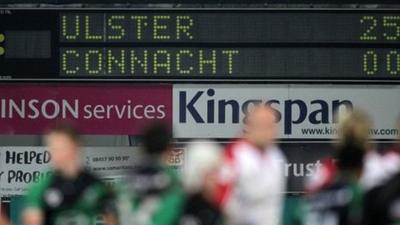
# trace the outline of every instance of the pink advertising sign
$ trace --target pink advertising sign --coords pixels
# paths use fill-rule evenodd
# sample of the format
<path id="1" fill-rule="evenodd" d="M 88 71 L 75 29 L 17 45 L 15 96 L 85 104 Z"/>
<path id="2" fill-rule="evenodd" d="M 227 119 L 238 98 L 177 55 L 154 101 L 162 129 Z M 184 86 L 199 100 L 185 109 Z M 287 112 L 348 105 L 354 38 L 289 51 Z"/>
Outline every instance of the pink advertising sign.
<path id="1" fill-rule="evenodd" d="M 84 134 L 139 134 L 144 125 L 152 120 L 163 120 L 172 125 L 172 85 L 61 85 L 47 84 L 45 85 L 0 85 L 0 134 L 40 134 L 44 132 L 48 126 L 57 121 L 68 121 L 72 123 Z"/>

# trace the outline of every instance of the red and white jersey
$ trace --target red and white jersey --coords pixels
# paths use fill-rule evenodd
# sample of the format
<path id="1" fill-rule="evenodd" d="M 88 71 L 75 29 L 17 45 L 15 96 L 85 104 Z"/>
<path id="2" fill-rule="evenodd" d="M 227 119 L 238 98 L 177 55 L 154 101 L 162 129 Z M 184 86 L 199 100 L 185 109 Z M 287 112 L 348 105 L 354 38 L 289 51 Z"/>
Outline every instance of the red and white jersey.
<path id="1" fill-rule="evenodd" d="M 387 150 L 384 154 L 380 154 L 375 151 L 369 151 L 365 159 L 363 175 L 361 179 L 361 183 L 366 191 L 367 191 L 384 183 L 390 179 L 393 176 L 400 171 L 400 155 L 398 151 L 392 150 Z"/>
<path id="2" fill-rule="evenodd" d="M 400 171 L 400 157 L 399 150 L 395 149 L 389 149 L 383 154 L 378 153 L 376 150 L 370 150 L 366 153 L 364 161 L 363 172 L 360 181 L 362 186 L 365 191 L 368 191 L 386 182 L 390 178 Z M 337 172 L 337 168 L 335 164 L 333 159 L 328 159 L 323 161 L 323 165 L 316 172 L 306 183 L 306 190 L 309 192 L 313 192 L 317 191 L 330 184 L 333 180 Z"/>
<path id="3" fill-rule="evenodd" d="M 305 191 L 308 193 L 313 193 L 317 192 L 326 187 L 330 185 L 334 182 L 335 177 L 337 173 L 337 167 L 333 158 L 327 158 L 323 160 L 322 161 L 322 165 L 319 167 L 317 167 L 315 172 L 312 176 L 307 178 L 305 181 Z"/>
<path id="4" fill-rule="evenodd" d="M 224 165 L 221 172 L 220 185 L 218 195 L 218 200 L 221 204 L 228 218 L 228 224 L 241 225 L 277 225 L 281 223 L 283 204 L 283 196 L 286 189 L 286 184 L 285 165 L 286 161 L 285 157 L 281 151 L 277 146 L 272 146 L 265 150 L 261 150 L 244 140 L 240 140 L 227 147 L 224 158 Z"/>

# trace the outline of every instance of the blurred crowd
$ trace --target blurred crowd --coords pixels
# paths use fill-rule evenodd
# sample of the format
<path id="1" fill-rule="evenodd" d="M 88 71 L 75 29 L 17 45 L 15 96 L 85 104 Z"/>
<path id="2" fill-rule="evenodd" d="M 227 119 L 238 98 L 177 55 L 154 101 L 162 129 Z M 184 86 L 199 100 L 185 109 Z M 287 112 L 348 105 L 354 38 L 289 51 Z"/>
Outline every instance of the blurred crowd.
<path id="1" fill-rule="evenodd" d="M 170 128 L 161 122 L 150 124 L 143 132 L 141 157 L 134 169 L 119 183 L 111 187 L 83 168 L 80 162 L 80 137 L 74 128 L 65 124 L 57 124 L 47 132 L 47 145 L 52 157 L 52 174 L 31 187 L 25 198 L 25 207 L 21 214 L 23 225 L 89 225 L 96 224 L 100 214 L 104 225 L 281 225 L 282 219 L 287 179 L 285 172 L 286 158 L 276 142 L 277 128 L 275 111 L 266 106 L 256 106 L 245 117 L 243 127 L 243 135 L 224 148 L 210 141 L 196 141 L 188 145 L 185 151 L 185 166 L 180 172 L 166 164 L 169 152 L 174 148 L 173 135 Z M 400 143 L 389 149 L 378 152 L 369 141 L 372 122 L 364 111 L 354 109 L 353 111 L 340 116 L 338 142 L 332 147 L 336 150 L 334 156 L 324 160 L 322 165 L 306 183 L 301 203 L 292 209 L 292 223 L 297 225 L 400 225 Z M 0 225 L 8 224 L 5 218 L 0 217 Z"/>

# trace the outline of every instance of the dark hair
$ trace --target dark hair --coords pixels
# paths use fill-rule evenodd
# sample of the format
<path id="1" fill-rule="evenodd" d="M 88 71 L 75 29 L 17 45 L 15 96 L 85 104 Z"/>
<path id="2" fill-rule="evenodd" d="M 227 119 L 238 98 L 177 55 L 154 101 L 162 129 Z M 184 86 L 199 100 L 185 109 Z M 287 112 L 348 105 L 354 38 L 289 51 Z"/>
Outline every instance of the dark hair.
<path id="1" fill-rule="evenodd" d="M 172 140 L 173 135 L 169 128 L 165 123 L 158 121 L 154 122 L 148 126 L 144 129 L 142 143 L 146 153 L 151 154 L 160 154 L 166 150 L 171 146 Z"/>
<path id="2" fill-rule="evenodd" d="M 65 135 L 71 140 L 75 143 L 78 144 L 80 143 L 80 136 L 76 128 L 70 124 L 61 122 L 57 122 L 59 123 L 56 123 L 48 129 L 47 134 L 60 134 Z"/>
<path id="3" fill-rule="evenodd" d="M 355 141 L 354 142 L 348 141 L 339 146 L 337 153 L 337 164 L 339 169 L 342 170 L 355 170 L 360 169 L 363 167 L 364 161 L 364 157 L 366 152 L 365 147 L 361 144 Z"/>

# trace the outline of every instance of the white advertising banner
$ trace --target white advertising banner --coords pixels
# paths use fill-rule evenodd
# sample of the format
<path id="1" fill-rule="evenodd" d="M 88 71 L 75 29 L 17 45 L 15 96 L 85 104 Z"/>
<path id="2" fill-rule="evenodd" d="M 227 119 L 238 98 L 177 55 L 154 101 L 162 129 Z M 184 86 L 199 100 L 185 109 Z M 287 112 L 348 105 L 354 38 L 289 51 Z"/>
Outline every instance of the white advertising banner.
<path id="1" fill-rule="evenodd" d="M 0 147 L 0 195 L 19 195 L 24 193 L 31 183 L 36 182 L 42 177 L 47 175 L 51 157 L 45 147 Z M 98 175 L 102 178 L 110 180 L 111 179 L 118 178 L 127 173 L 134 165 L 137 158 L 138 148 L 132 147 L 86 147 L 82 149 L 82 164 L 90 171 Z"/>
<path id="2" fill-rule="evenodd" d="M 178 84 L 173 87 L 173 119 L 176 138 L 230 138 L 241 135 L 242 121 L 250 106 L 261 103 L 270 105 L 278 114 L 280 132 L 278 138 L 299 139 L 329 139 L 335 137 L 338 118 L 334 116 L 337 111 L 350 110 L 355 107 L 366 110 L 372 118 L 374 123 L 374 128 L 370 131 L 373 138 L 380 139 L 394 139 L 399 132 L 395 124 L 400 112 L 400 85 L 390 85 L 277 85 L 244 85 L 224 84 L 206 85 Z"/>

